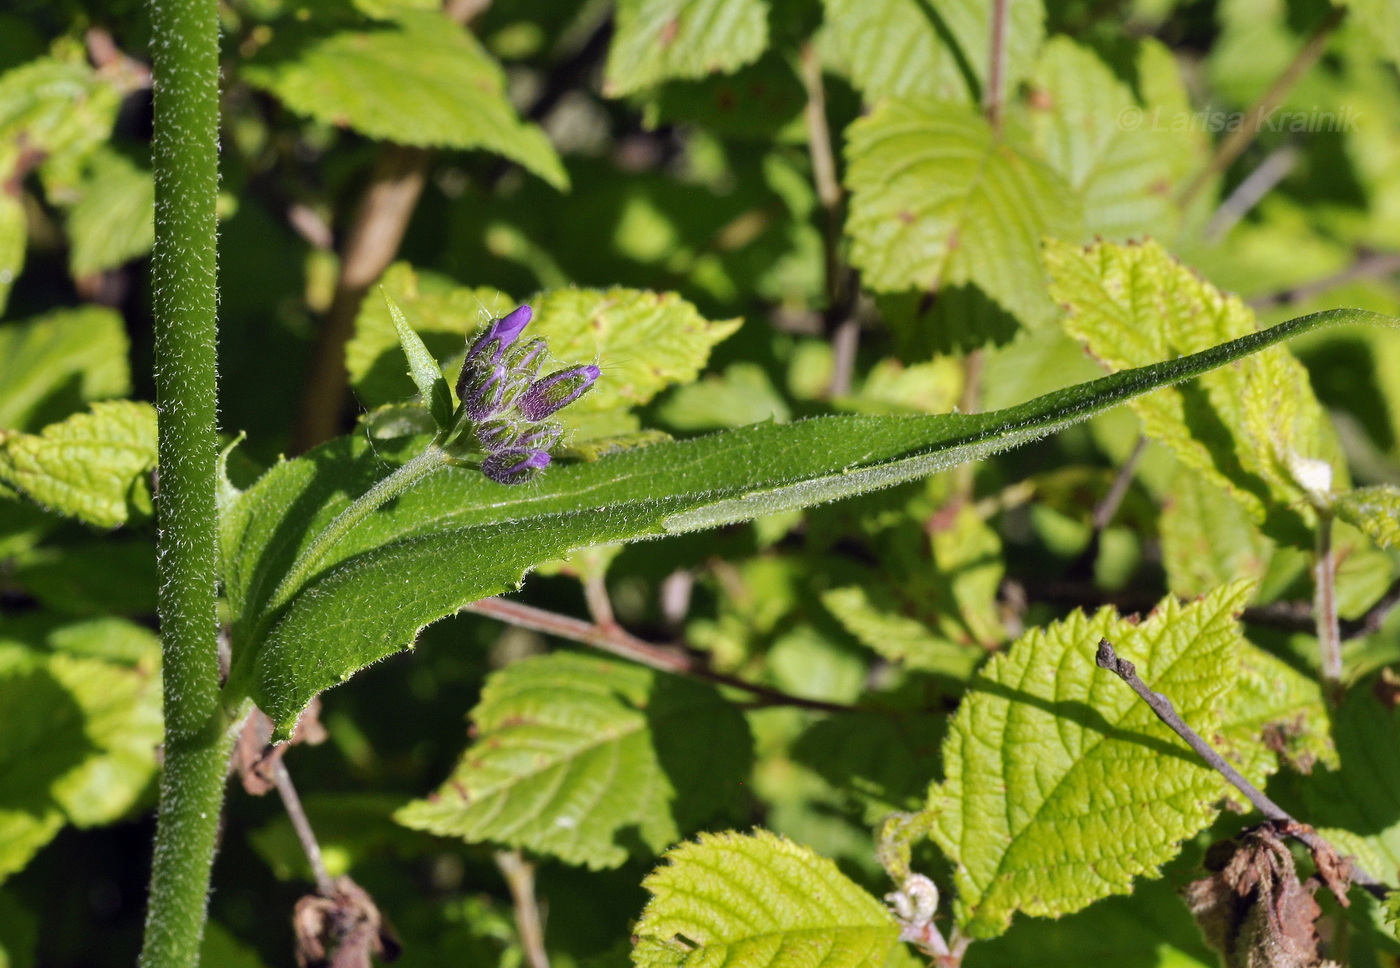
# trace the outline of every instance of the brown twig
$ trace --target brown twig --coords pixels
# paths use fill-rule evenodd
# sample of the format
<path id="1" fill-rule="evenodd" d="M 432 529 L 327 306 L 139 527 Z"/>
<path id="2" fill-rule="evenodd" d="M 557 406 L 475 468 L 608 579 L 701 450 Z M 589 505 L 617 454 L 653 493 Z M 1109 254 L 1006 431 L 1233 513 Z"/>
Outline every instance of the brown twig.
<path id="1" fill-rule="evenodd" d="M 601 574 L 590 571 L 581 580 L 587 607 L 595 625 L 601 628 L 611 628 L 618 626 L 606 586 L 605 577 Z"/>
<path id="2" fill-rule="evenodd" d="M 985 116 L 994 133 L 999 135 L 1002 127 L 1002 111 L 1004 96 L 1004 79 L 1005 73 L 1007 0 L 993 0 L 991 7 L 991 21 L 990 48 L 987 83 L 984 91 L 983 102 Z"/>
<path id="3" fill-rule="evenodd" d="M 1336 561 L 1332 541 L 1333 530 L 1331 514 L 1319 512 L 1314 568 L 1314 603 L 1313 614 L 1320 652 L 1321 677 L 1324 695 L 1334 705 L 1340 702 L 1343 693 L 1342 678 L 1343 668 L 1340 632 L 1336 599 Z"/>
<path id="4" fill-rule="evenodd" d="M 494 858 L 506 881 L 512 896 L 516 922 L 522 948 L 528 968 L 550 968 L 549 957 L 545 946 L 543 921 L 535 890 L 535 865 L 524 858 L 518 850 L 495 851 Z"/>
<path id="5" fill-rule="evenodd" d="M 465 606 L 466 611 L 494 618 L 524 628 L 591 646 L 608 653 L 660 671 L 696 678 L 746 691 L 760 699 L 764 704 L 789 706 L 827 712 L 855 712 L 854 706 L 796 696 L 711 669 L 700 660 L 680 650 L 658 646 L 635 637 L 620 626 L 604 627 L 564 615 L 501 598 L 486 598 Z"/>
<path id="6" fill-rule="evenodd" d="M 284 763 L 279 757 L 274 764 L 274 777 L 278 793 L 311 868 L 318 891 L 325 898 L 332 898 L 336 892 L 336 885 L 326 868 L 320 847 L 306 815 L 296 789 Z"/>
<path id="7" fill-rule="evenodd" d="M 1139 435 L 1131 452 L 1119 470 L 1113 482 L 1103 498 L 1095 508 L 1092 515 L 1092 525 L 1095 533 L 1099 534 L 1109 526 L 1115 517 L 1129 489 L 1137 467 L 1149 441 L 1145 436 Z"/>
<path id="8" fill-rule="evenodd" d="M 1346 7 L 1338 6 L 1333 8 L 1313 32 L 1309 39 L 1255 104 L 1246 112 L 1239 125 L 1224 138 L 1207 164 L 1183 189 L 1178 200 L 1183 208 L 1189 205 L 1211 179 L 1223 173 L 1251 143 L 1268 115 L 1279 107 L 1293 87 L 1311 68 L 1323 53 L 1330 35 L 1345 15 Z"/>
<path id="9" fill-rule="evenodd" d="M 1248 301 L 1250 306 L 1256 309 L 1264 309 L 1302 302 L 1337 286 L 1358 280 L 1382 278 L 1400 273 L 1400 253 L 1363 253 L 1351 265 L 1337 273 L 1311 283 L 1278 293 L 1254 298 Z"/>
<path id="10" fill-rule="evenodd" d="M 1265 818 L 1306 845 L 1316 855 L 1337 856 L 1335 848 L 1310 827 L 1299 822 L 1244 777 L 1181 718 L 1168 697 L 1149 688 L 1138 675 L 1132 662 L 1118 656 L 1108 639 L 1100 639 L 1096 654 L 1096 664 L 1118 676 L 1148 705 L 1156 716 L 1190 746 L 1205 763 L 1239 791 Z M 1351 861 L 1350 879 L 1379 897 L 1384 897 L 1388 888 Z M 1343 895 L 1338 900 L 1345 905 L 1346 901 Z"/>
<path id="11" fill-rule="evenodd" d="M 1206 241 L 1216 241 L 1226 234 L 1284 178 L 1295 168 L 1301 156 L 1300 151 L 1292 145 L 1286 144 L 1272 152 L 1240 183 L 1220 205 L 1212 216 L 1203 233 Z"/>

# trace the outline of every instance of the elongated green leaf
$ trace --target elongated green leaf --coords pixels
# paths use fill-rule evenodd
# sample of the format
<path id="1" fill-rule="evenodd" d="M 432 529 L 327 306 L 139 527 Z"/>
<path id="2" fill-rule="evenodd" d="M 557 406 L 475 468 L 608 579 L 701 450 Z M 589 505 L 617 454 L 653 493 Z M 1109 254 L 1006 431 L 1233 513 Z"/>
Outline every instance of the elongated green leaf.
<path id="1" fill-rule="evenodd" d="M 290 23 L 242 69 L 247 81 L 274 94 L 293 110 L 326 123 L 347 126 L 369 136 L 408 145 L 489 150 L 517 162 L 555 187 L 566 188 L 569 178 L 553 148 L 540 128 L 521 121 L 505 96 L 503 72 L 470 33 L 440 13 L 404 11 L 391 23 L 374 24 L 363 29 L 324 33 Z"/>
<path id="2" fill-rule="evenodd" d="M 843 875 L 831 861 L 772 833 L 758 829 L 751 836 L 734 833 L 701 834 L 696 843 L 685 843 L 665 855 L 668 862 L 649 875 L 642 885 L 653 894 L 636 927 L 632 961 L 641 968 L 880 968 L 895 943 L 897 928 L 881 903 Z"/>
<path id="3" fill-rule="evenodd" d="M 1383 548 L 1392 548 L 1400 546 L 1400 489 L 1393 485 L 1377 485 L 1353 490 L 1339 496 L 1334 504 L 1335 513 L 1367 534 Z"/>
<path id="4" fill-rule="evenodd" d="M 825 23 L 819 40 L 825 64 L 848 77 L 870 103 L 888 96 L 926 96 L 973 106 L 980 100 L 989 68 L 992 5 L 974 0 L 944 0 L 935 4 L 918 0 L 825 0 Z M 1044 9 L 1039 0 L 1007 4 L 1004 55 L 1004 82 L 1010 90 L 1029 73 L 1044 32 Z"/>
<path id="5" fill-rule="evenodd" d="M 451 393 L 439 365 L 429 352 L 416 332 L 411 328 L 397 304 L 385 292 L 383 296 L 394 325 L 399 344 L 409 363 L 409 372 L 423 401 L 428 407 L 438 428 L 444 430 L 450 420 L 453 406 Z"/>
<path id="6" fill-rule="evenodd" d="M 1046 44 L 1032 78 L 1031 117 L 1035 141 L 1041 153 L 1083 199 L 1085 233 L 1116 240 L 1152 235 L 1162 237 L 1174 234 L 1179 216 L 1174 193 L 1176 184 L 1198 160 L 1193 139 L 1160 123 L 1161 104 L 1142 105 L 1094 52 L 1058 35 Z"/>
<path id="7" fill-rule="evenodd" d="M 616 28 L 605 69 L 605 94 L 616 98 L 670 79 L 698 79 L 714 73 L 728 73 L 759 58 L 768 43 L 768 4 L 762 0 L 619 0 L 616 16 Z"/>
<path id="8" fill-rule="evenodd" d="M 120 316 L 108 308 L 90 306 L 72 310 L 61 310 L 28 321 L 0 326 L 0 429 L 31 430 L 67 416 L 87 402 L 129 393 L 128 345 Z"/>
<path id="9" fill-rule="evenodd" d="M 132 514 L 148 516 L 152 510 L 148 476 L 156 463 L 156 413 L 152 405 L 131 401 L 94 402 L 89 413 L 79 413 L 34 435 L 0 430 L 0 480 L 51 510 L 103 528 L 123 524 Z"/>
<path id="10" fill-rule="evenodd" d="M 882 291 L 920 290 L 937 300 L 959 304 L 956 291 L 974 285 L 1003 312 L 1031 327 L 1052 317 L 1055 309 L 1044 292 L 1040 248 L 1042 236 L 1078 239 L 1080 216 L 1072 191 L 1052 169 L 998 136 L 973 109 L 947 104 L 892 100 L 856 122 L 848 130 L 846 182 L 852 193 L 847 229 L 852 239 L 851 261 L 861 268 L 865 284 Z"/>
<path id="11" fill-rule="evenodd" d="M 1307 493 L 1297 479 L 1300 463 L 1319 461 L 1332 468 L 1331 479 L 1338 489 L 1345 487 L 1346 467 L 1327 418 L 1312 392 L 1303 366 L 1280 346 L 1206 376 L 1199 385 L 1145 397 L 1132 405 L 1147 435 L 1167 445 L 1183 463 L 1198 470 L 1229 493 L 1277 540 L 1309 542 Z M 1059 242 L 1048 243 L 1045 256 L 1053 278 L 1052 295 L 1069 309 L 1064 326 L 1104 364 L 1114 370 L 1186 353 L 1255 331 L 1254 314 L 1236 297 L 1225 295 L 1175 260 L 1156 242 L 1137 245 L 1096 244 L 1086 249 Z"/>
<path id="12" fill-rule="evenodd" d="M 100 151 L 92 158 L 90 175 L 84 186 L 81 200 L 70 211 L 67 226 L 71 242 L 69 257 L 70 273 L 78 278 L 119 266 L 150 251 L 154 238 L 154 186 L 152 174 L 114 151 Z"/>
<path id="13" fill-rule="evenodd" d="M 1106 608 L 1090 618 L 1078 612 L 1043 629 L 1034 629 L 987 665 L 956 713 L 942 753 L 947 780 L 930 788 L 931 837 L 957 865 L 955 913 L 960 926 L 977 938 L 1003 934 L 1016 910 L 1043 917 L 1071 913 L 1107 895 L 1129 893 L 1134 877 L 1152 873 L 1179 851 L 1179 842 L 1208 826 L 1227 787 L 1219 775 L 1198 759 L 1121 680 L 1095 665 L 1096 644 L 1105 637 L 1134 664 L 1149 687 L 1168 696 L 1186 722 L 1207 737 L 1221 727 L 1221 703 L 1239 673 L 1242 636 L 1234 618 L 1247 601 L 1247 586 L 1239 582 L 1184 608 L 1169 597 L 1145 623 L 1128 622 Z"/>
<path id="14" fill-rule="evenodd" d="M 612 453 L 593 462 L 556 466 L 527 486 L 512 489 L 465 469 L 440 470 L 355 526 L 299 587 L 288 587 L 286 607 L 268 612 L 270 595 L 298 555 L 347 504 L 385 475 L 386 465 L 407 459 L 423 441 L 405 438 L 393 446 L 356 436 L 331 443 L 300 459 L 280 463 L 234 500 L 221 521 L 226 588 L 234 623 L 234 662 L 227 697 L 232 704 L 249 694 L 284 730 L 315 694 L 411 642 L 417 630 L 471 601 L 509 589 L 532 567 L 579 547 L 708 528 L 867 492 L 990 455 L 1069 425 L 1141 393 L 1177 382 L 1319 325 L 1347 321 L 1392 322 L 1379 314 L 1342 310 L 1303 317 L 1200 354 L 1114 375 L 994 413 L 916 417 L 833 417 L 780 425 L 762 424 L 705 437 Z"/>
<path id="15" fill-rule="evenodd" d="M 712 688 L 633 665 L 562 653 L 514 664 L 491 677 L 473 714 L 475 741 L 451 776 L 431 798 L 409 804 L 395 815 L 401 824 L 441 835 L 520 846 L 592 868 L 617 867 L 629 857 L 623 834 L 635 836 L 655 854 L 722 808 L 734 806 L 748 772 L 751 742 L 743 716 Z"/>

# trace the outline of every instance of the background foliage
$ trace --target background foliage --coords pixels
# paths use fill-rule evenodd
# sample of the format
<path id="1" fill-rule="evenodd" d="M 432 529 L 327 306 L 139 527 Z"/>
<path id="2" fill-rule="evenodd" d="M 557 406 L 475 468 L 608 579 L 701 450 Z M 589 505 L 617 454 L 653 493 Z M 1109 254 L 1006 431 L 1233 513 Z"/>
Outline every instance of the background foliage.
<path id="1" fill-rule="evenodd" d="M 317 692 L 324 737 L 285 756 L 333 875 L 349 874 L 371 894 L 403 944 L 403 964 L 589 965 L 912 965 L 882 898 L 915 870 L 939 885 L 938 928 L 971 939 L 966 964 L 1212 965 L 1216 960 L 1175 891 L 1202 875 L 1207 847 L 1247 826 L 1231 791 L 1091 657 L 1104 634 L 1245 774 L 1389 885 L 1400 867 L 1400 803 L 1394 785 L 1400 490 L 1400 331 L 1355 327 L 1318 331 L 1046 437 L 1056 412 L 1031 405 L 1017 430 L 975 417 L 1116 371 L 1172 360 L 1311 311 L 1343 305 L 1400 315 L 1400 17 L 1381 0 L 1149 0 L 1004 4 L 965 0 L 227 0 L 223 23 L 220 290 L 222 616 L 233 643 L 226 704 L 252 696 L 284 735 Z M 153 513 L 156 449 L 148 256 L 152 241 L 148 21 L 135 0 L 19 0 L 0 12 L 0 965 L 129 965 L 139 946 L 161 729 Z M 556 360 L 601 365 L 598 387 L 561 415 L 568 432 L 558 467 L 511 492 L 465 470 L 438 473 L 384 507 L 293 582 L 282 580 L 317 533 L 432 432 L 380 285 L 452 385 L 470 333 L 526 299 Z M 227 805 L 203 963 L 243 967 L 292 964 L 292 909 L 313 876 L 280 803 L 233 787 Z M 1380 905 L 1357 889 L 1348 910 L 1322 899 L 1331 956 L 1355 965 L 1395 965 L 1400 947 Z M 1334 564 L 1341 656 L 1320 651 L 1311 611 L 1318 557 Z M 537 944 L 520 891 L 530 878 L 545 932 Z M 515 605 L 461 606 L 516 587 Z"/>

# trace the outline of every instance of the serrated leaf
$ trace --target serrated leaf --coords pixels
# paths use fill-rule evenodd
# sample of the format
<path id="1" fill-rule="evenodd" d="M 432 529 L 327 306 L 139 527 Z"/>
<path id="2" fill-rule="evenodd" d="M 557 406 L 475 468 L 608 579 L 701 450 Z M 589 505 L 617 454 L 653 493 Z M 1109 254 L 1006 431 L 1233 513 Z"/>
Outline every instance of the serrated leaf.
<path id="1" fill-rule="evenodd" d="M 1400 546 L 1400 489 L 1393 485 L 1377 485 L 1352 490 L 1340 495 L 1333 504 L 1333 509 L 1338 516 L 1363 531 L 1383 548 L 1394 548 Z"/>
<path id="2" fill-rule="evenodd" d="M 84 826 L 110 822 L 130 810 L 156 773 L 155 750 L 162 737 L 159 677 L 150 669 L 128 668 L 96 659 L 60 654 L 46 655 L 11 643 L 0 645 L 0 845 L 0 879 L 19 868 L 68 821 Z"/>
<path id="3" fill-rule="evenodd" d="M 31 430 L 68 416 L 86 402 L 123 395 L 131 391 L 127 360 L 128 344 L 120 315 L 106 307 L 87 306 L 72 310 L 59 310 L 27 321 L 0 326 L 0 429 Z"/>
<path id="4" fill-rule="evenodd" d="M 1293 476 L 1298 460 L 1321 461 L 1332 468 L 1332 481 L 1344 489 L 1347 472 L 1327 417 L 1312 392 L 1305 369 L 1285 348 L 1277 347 L 1205 377 L 1198 385 L 1148 396 L 1131 404 L 1146 435 L 1168 446 L 1179 459 L 1227 491 L 1273 539 L 1306 544 L 1310 539 L 1308 495 Z M 1085 249 L 1053 240 L 1045 246 L 1054 298 L 1068 307 L 1064 327 L 1109 369 L 1141 365 L 1254 332 L 1254 313 L 1237 298 L 1221 292 L 1176 261 L 1156 242 L 1124 246 L 1101 242 Z"/>
<path id="5" fill-rule="evenodd" d="M 862 270 L 864 283 L 880 292 L 920 291 L 952 312 L 963 299 L 958 291 L 975 286 L 1002 311 L 1029 327 L 1053 317 L 1055 310 L 1044 292 L 1040 253 L 1041 237 L 1079 238 L 1080 215 L 1071 190 L 1052 169 L 996 135 L 974 110 L 949 104 L 891 100 L 848 128 L 846 184 L 852 193 L 846 231 L 852 237 L 851 261 Z"/>
<path id="6" fill-rule="evenodd" d="M 670 79 L 698 79 L 714 73 L 729 73 L 758 59 L 768 43 L 768 4 L 762 0 L 619 0 L 616 13 L 616 27 L 604 72 L 604 93 L 610 97 L 619 97 Z"/>
<path id="7" fill-rule="evenodd" d="M 1237 582 L 1184 607 L 1171 596 L 1142 624 L 1120 618 L 1107 608 L 1088 618 L 1080 612 L 1044 628 L 1032 630 L 984 667 L 953 718 L 942 754 L 947 780 L 930 788 L 931 837 L 957 866 L 955 915 L 960 926 L 975 938 L 1003 934 L 1015 912 L 1052 917 L 1076 911 L 1107 895 L 1129 893 L 1134 877 L 1153 874 L 1179 851 L 1179 843 L 1209 825 L 1225 792 L 1225 781 L 1196 757 L 1120 679 L 1095 665 L 1095 648 L 1102 637 L 1134 663 L 1147 686 L 1168 696 L 1184 720 L 1205 737 L 1221 727 L 1220 703 L 1238 676 L 1242 638 L 1235 617 L 1247 601 L 1248 585 Z"/>
<path id="8" fill-rule="evenodd" d="M 1276 771 L 1280 759 L 1299 772 L 1310 773 L 1316 764 L 1336 766 L 1336 754 L 1330 733 L 1330 716 L 1317 679 L 1302 673 L 1275 656 L 1245 641 L 1240 649 L 1240 674 L 1234 690 L 1223 706 L 1224 721 L 1213 743 L 1250 780 L 1262 786 L 1262 780 Z"/>
<path id="9" fill-rule="evenodd" d="M 978 0 L 946 0 L 935 5 L 915 0 L 825 0 L 824 26 L 820 36 L 820 49 L 827 66 L 848 77 L 871 104 L 885 97 L 925 96 L 973 106 L 980 100 L 987 76 L 990 54 L 991 6 Z M 1044 32 L 1044 8 L 1038 0 L 1008 4 L 1005 28 L 1004 83 L 1009 91 L 1030 72 Z"/>
<path id="10" fill-rule="evenodd" d="M 313 27 L 284 22 L 275 39 L 242 66 L 244 79 L 276 96 L 294 111 L 325 123 L 349 127 L 373 138 L 414 146 L 490 150 L 518 163 L 557 188 L 567 188 L 569 177 L 548 139 L 536 125 L 522 122 L 504 94 L 504 73 L 470 33 L 442 14 L 402 11 L 395 21 L 368 25 L 364 29 L 327 32 Z"/>
<path id="11" fill-rule="evenodd" d="M 737 330 L 741 320 L 708 321 L 691 303 L 673 294 L 622 288 L 603 289 L 553 289 L 532 297 L 533 317 L 528 334 L 546 339 L 551 357 L 563 361 L 597 361 L 605 371 L 596 386 L 559 415 L 567 423 L 646 403 L 667 385 L 692 382 L 707 362 L 711 348 Z M 448 369 L 459 367 L 466 340 L 483 326 L 482 308 L 497 314 L 514 305 L 495 290 L 465 288 L 398 262 L 387 271 L 380 282 L 437 359 L 445 361 Z M 398 343 L 393 323 L 381 301 L 373 298 L 362 305 L 353 340 L 347 346 L 347 367 L 357 391 L 369 406 L 388 403 L 409 393 L 403 377 L 388 377 Z"/>
<path id="12" fill-rule="evenodd" d="M 700 834 L 698 842 L 682 844 L 665 855 L 668 863 L 654 870 L 642 884 L 652 895 L 636 927 L 632 962 L 641 968 L 881 968 L 899 932 L 881 903 L 843 875 L 833 862 L 770 832 L 758 829 L 752 834 Z"/>
<path id="13" fill-rule="evenodd" d="M 1175 201 L 1176 182 L 1196 159 L 1191 139 L 1161 123 L 1154 113 L 1160 105 L 1141 106 L 1132 93 L 1092 51 L 1061 35 L 1047 41 L 1031 79 L 1030 118 L 1034 139 L 1042 155 L 1082 198 L 1085 233 L 1118 241 L 1145 235 L 1170 236 L 1175 233 L 1180 213 Z"/>
<path id="14" fill-rule="evenodd" d="M 432 797 L 406 805 L 394 815 L 405 826 L 477 842 L 488 841 L 526 848 L 594 869 L 620 866 L 628 857 L 627 839 L 634 837 L 656 854 L 690 829 L 735 803 L 751 761 L 751 742 L 743 716 L 711 687 L 629 664 L 565 653 L 518 662 L 491 676 L 472 715 L 476 739 L 452 775 Z"/>
<path id="15" fill-rule="evenodd" d="M 756 363 L 738 362 L 728 365 L 721 374 L 708 376 L 703 380 L 679 386 L 657 409 L 656 417 L 665 426 L 675 431 L 690 432 L 742 426 L 767 420 L 786 422 L 792 417 L 786 402 L 773 385 L 765 369 Z"/>
<path id="16" fill-rule="evenodd" d="M 959 680 L 966 680 L 986 657 L 986 649 L 971 643 L 959 643 L 939 634 L 923 622 L 898 612 L 894 601 L 873 601 L 870 591 L 859 586 L 847 586 L 823 592 L 822 604 L 834 615 L 846 630 L 863 644 L 888 659 L 918 670 L 941 674 Z"/>
<path id="17" fill-rule="evenodd" d="M 120 266 L 149 252 L 154 241 L 154 186 L 152 174 L 114 151 L 103 150 L 94 154 L 80 200 L 69 211 L 67 227 L 70 240 L 69 265 L 71 274 L 77 279 Z"/>
<path id="18" fill-rule="evenodd" d="M 394 325 L 399 344 L 409 363 L 409 373 L 417 388 L 420 396 L 429 409 L 438 428 L 445 429 L 450 422 L 453 409 L 452 396 L 439 365 L 426 348 L 418 334 L 410 327 L 401 310 L 389 295 L 381 291 Z"/>
<path id="19" fill-rule="evenodd" d="M 471 602 L 515 586 L 529 568 L 582 547 L 720 526 L 883 488 L 1004 450 L 1091 416 L 1139 393 L 1170 384 L 1315 326 L 1344 321 L 1391 322 L 1389 318 L 1352 309 L 1301 318 L 1205 353 L 1107 377 L 999 412 L 918 417 L 831 417 L 781 425 L 763 424 L 686 441 L 671 441 L 555 467 L 522 489 L 510 489 L 467 469 L 439 470 L 357 524 L 296 585 L 283 588 L 285 607 L 269 611 L 270 597 L 296 558 L 347 505 L 423 446 L 421 438 L 373 443 L 358 435 L 333 442 L 300 459 L 278 463 L 220 515 L 223 573 L 234 628 L 233 667 L 225 701 L 235 704 L 249 694 L 284 730 L 315 694 L 408 644 L 420 628 Z"/>
<path id="20" fill-rule="evenodd" d="M 53 511 L 101 527 L 117 527 L 134 514 L 149 516 L 152 508 L 148 477 L 156 463 L 156 413 L 152 405 L 133 401 L 94 402 L 90 412 L 76 414 L 61 422 L 49 425 L 36 435 L 0 430 L 0 481 Z"/>
<path id="21" fill-rule="evenodd" d="M 1274 543 L 1263 535 L 1243 507 L 1199 471 L 1178 465 L 1170 489 L 1164 498 L 1158 521 L 1163 561 L 1170 591 L 1184 597 L 1198 596 L 1231 579 L 1263 579 L 1275 550 Z"/>

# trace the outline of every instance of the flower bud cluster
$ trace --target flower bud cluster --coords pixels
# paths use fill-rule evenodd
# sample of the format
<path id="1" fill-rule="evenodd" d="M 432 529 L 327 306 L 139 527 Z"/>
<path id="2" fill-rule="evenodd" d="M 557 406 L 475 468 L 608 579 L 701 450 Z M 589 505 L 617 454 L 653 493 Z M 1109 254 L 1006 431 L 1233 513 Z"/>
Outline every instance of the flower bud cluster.
<path id="1" fill-rule="evenodd" d="M 464 432 L 456 435 L 460 446 L 480 456 L 482 473 L 498 483 L 513 484 L 528 480 L 551 463 L 549 451 L 559 439 L 563 429 L 548 418 L 586 393 L 601 373 L 596 365 L 572 366 L 540 377 L 547 349 L 544 339 L 520 339 L 533 314 L 530 306 L 524 305 L 494 321 L 471 343 L 456 386 Z"/>

